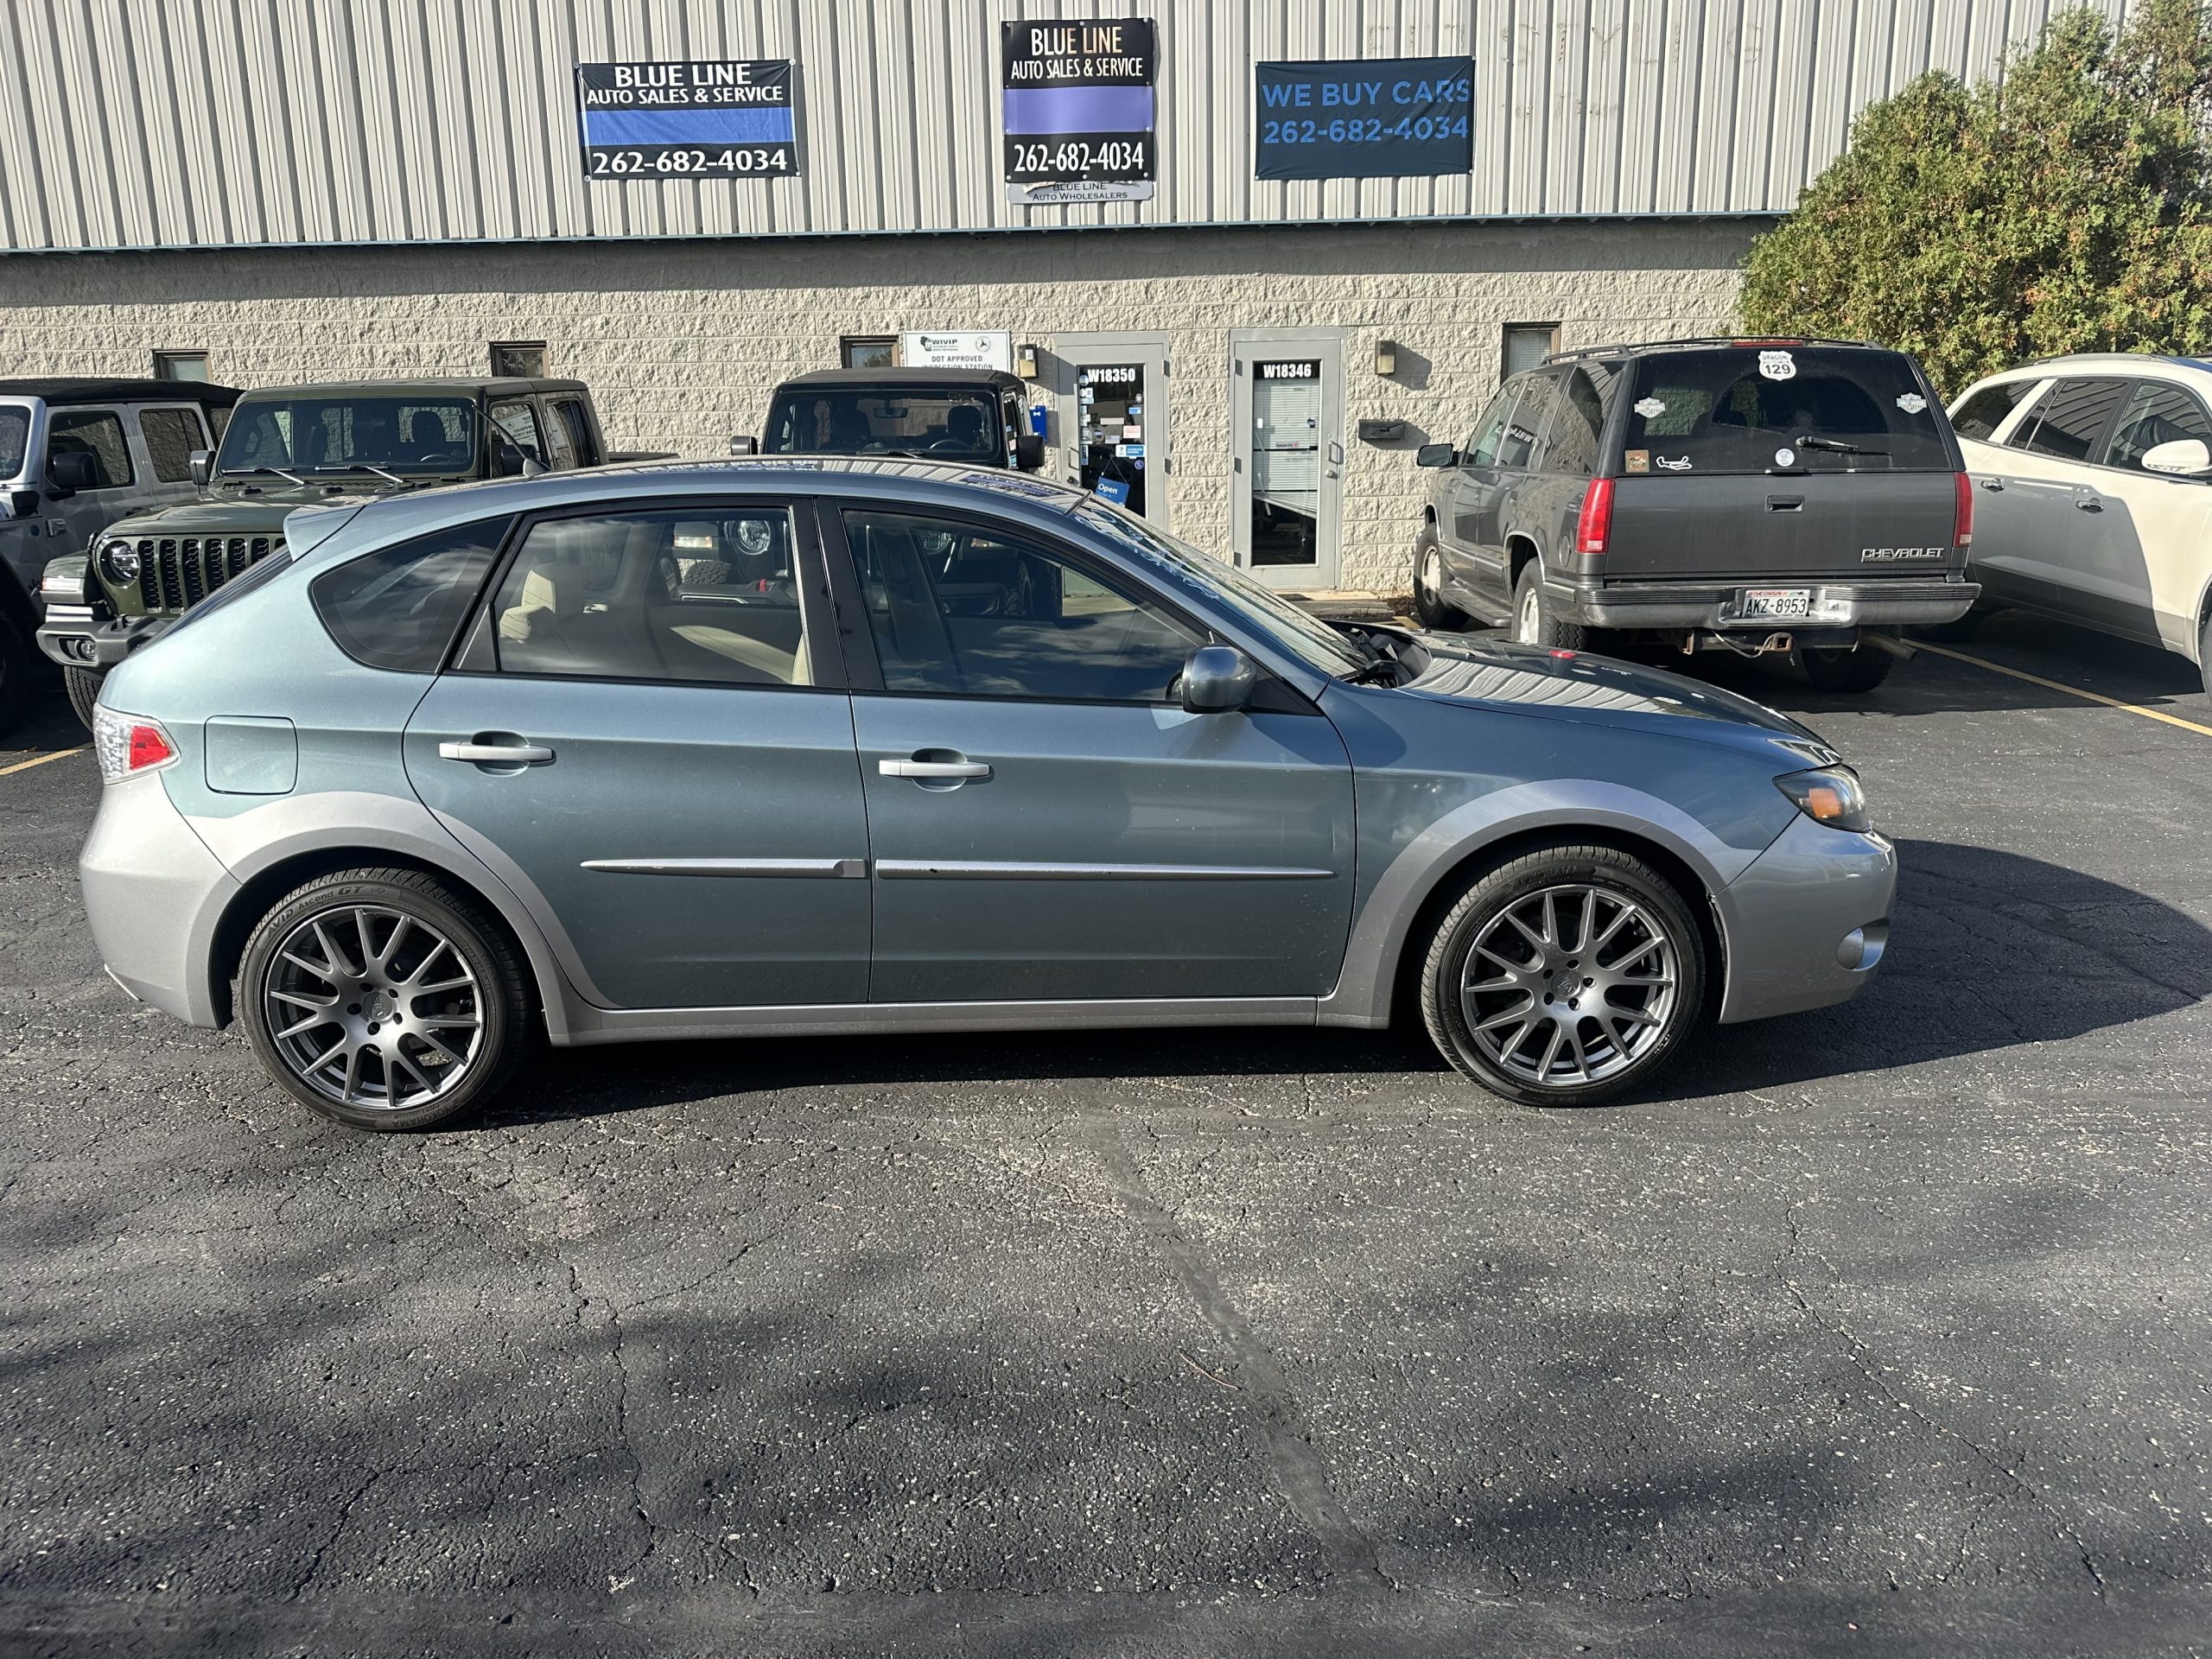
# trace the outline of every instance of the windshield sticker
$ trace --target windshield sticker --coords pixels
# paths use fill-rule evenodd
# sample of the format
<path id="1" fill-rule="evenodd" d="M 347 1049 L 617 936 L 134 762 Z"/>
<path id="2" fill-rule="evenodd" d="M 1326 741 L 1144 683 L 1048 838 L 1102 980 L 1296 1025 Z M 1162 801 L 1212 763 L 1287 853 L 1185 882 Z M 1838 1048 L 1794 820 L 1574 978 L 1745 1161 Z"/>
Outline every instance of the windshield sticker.
<path id="1" fill-rule="evenodd" d="M 1909 391 L 1896 398 L 1896 406 L 1907 414 L 1916 415 L 1927 409 L 1927 400 L 1916 392 Z"/>
<path id="2" fill-rule="evenodd" d="M 1624 454 L 1625 471 L 1631 474 L 1648 474 L 1650 468 L 1650 457 L 1649 449 L 1627 449 Z"/>
<path id="3" fill-rule="evenodd" d="M 1783 467 L 1789 467 L 1796 465 L 1796 456 L 1794 449 L 1786 446 L 1777 450 L 1774 454 L 1774 461 L 1777 465 Z"/>
<path id="4" fill-rule="evenodd" d="M 1656 458 L 1656 464 L 1662 469 L 1676 472 L 1684 472 L 1694 469 L 1692 459 L 1687 455 L 1672 459 L 1662 455 Z"/>
<path id="5" fill-rule="evenodd" d="M 1789 351 L 1762 351 L 1758 354 L 1758 371 L 1762 376 L 1772 380 L 1782 381 L 1794 378 L 1796 373 L 1796 366 Z"/>
<path id="6" fill-rule="evenodd" d="M 1653 397 L 1647 397 L 1636 403 L 1633 406 L 1634 412 L 1647 420 L 1656 416 L 1665 411 L 1667 405 L 1663 401 Z"/>

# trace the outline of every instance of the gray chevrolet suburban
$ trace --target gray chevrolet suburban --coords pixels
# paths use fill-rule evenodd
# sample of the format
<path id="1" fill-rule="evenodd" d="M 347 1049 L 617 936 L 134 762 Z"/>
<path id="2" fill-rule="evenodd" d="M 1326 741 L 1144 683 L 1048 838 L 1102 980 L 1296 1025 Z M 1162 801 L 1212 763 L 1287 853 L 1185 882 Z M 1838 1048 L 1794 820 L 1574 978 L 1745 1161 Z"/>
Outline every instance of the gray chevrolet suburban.
<path id="1" fill-rule="evenodd" d="M 1865 342 L 1703 339 L 1563 352 L 1506 383 L 1463 445 L 1428 444 L 1416 459 L 1438 474 L 1419 526 L 1412 565 L 1415 613 L 1428 628 L 1509 622 L 1516 640 L 1557 648 L 1618 650 L 1638 641 L 1677 652 L 1789 652 L 1818 688 L 1857 692 L 1880 683 L 1898 655 L 1890 645 L 1904 628 L 1961 617 L 1980 593 L 1965 575 L 1973 504 L 1957 442 L 1936 391 L 1908 355 Z"/>

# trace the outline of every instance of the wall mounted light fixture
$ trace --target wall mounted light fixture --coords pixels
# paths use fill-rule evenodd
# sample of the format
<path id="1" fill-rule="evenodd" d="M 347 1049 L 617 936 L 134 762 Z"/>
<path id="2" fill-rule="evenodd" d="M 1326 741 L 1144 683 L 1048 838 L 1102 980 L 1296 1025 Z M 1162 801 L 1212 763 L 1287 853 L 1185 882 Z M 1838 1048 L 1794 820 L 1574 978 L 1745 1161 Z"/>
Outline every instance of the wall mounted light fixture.
<path id="1" fill-rule="evenodd" d="M 1377 341 L 1375 360 L 1376 372 L 1379 376 L 1387 377 L 1394 374 L 1396 367 L 1397 344 L 1394 340 L 1382 340 Z"/>
<path id="2" fill-rule="evenodd" d="M 1025 343 L 1016 347 L 1016 372 L 1023 378 L 1033 380 L 1038 378 L 1039 347 L 1033 344 Z"/>

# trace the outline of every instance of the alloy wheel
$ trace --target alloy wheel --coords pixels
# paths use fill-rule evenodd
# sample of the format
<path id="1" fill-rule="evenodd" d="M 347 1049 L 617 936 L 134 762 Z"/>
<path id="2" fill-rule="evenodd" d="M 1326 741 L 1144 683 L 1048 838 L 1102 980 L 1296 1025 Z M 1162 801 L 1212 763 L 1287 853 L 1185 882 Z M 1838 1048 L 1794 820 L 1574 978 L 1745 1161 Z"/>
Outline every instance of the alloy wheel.
<path id="1" fill-rule="evenodd" d="M 1577 1089 L 1620 1075 L 1658 1042 L 1675 1010 L 1681 976 L 1676 943 L 1654 909 L 1617 888 L 1578 883 L 1544 887 L 1507 904 L 1481 928 L 1465 957 L 1459 997 L 1468 1031 L 1491 1062 L 1523 1083 L 1543 1088 Z"/>
<path id="2" fill-rule="evenodd" d="M 1527 645 L 1537 644 L 1540 630 L 1541 613 L 1539 595 L 1532 586 L 1524 596 L 1517 610 L 1514 633 L 1516 642 Z"/>
<path id="3" fill-rule="evenodd" d="M 352 904 L 321 912 L 295 925 L 270 958 L 264 989 L 266 1024 L 278 1057 L 302 1083 L 332 1101 L 359 1109 L 397 1111 L 416 1108 L 450 1093 L 472 1072 L 484 1041 L 485 1006 L 482 988 L 463 955 L 442 931 L 395 907 Z"/>

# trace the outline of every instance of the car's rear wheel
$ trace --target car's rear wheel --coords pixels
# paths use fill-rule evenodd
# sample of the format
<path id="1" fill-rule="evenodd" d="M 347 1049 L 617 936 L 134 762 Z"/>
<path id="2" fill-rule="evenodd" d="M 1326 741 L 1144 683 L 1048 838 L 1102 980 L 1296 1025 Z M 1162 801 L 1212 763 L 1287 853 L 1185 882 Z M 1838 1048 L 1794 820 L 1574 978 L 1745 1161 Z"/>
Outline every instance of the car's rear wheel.
<path id="1" fill-rule="evenodd" d="M 1425 530 L 1416 544 L 1414 558 L 1413 594 L 1414 617 L 1425 629 L 1457 630 L 1466 628 L 1471 620 L 1466 613 L 1444 599 L 1440 551 L 1433 528 Z"/>
<path id="2" fill-rule="evenodd" d="M 1646 1078 L 1671 1056 L 1701 1015 L 1706 976 L 1705 942 L 1681 893 L 1649 863 L 1620 849 L 1592 845 L 1561 845 L 1533 850 L 1491 869 L 1474 880 L 1439 923 L 1424 962 L 1420 992 L 1429 1035 L 1449 1062 L 1494 1093 L 1530 1105 L 1576 1106 L 1600 1102 Z"/>
<path id="3" fill-rule="evenodd" d="M 1897 660 L 1892 653 L 1864 643 L 1854 648 L 1793 646 L 1793 656 L 1809 683 L 1818 690 L 1837 693 L 1853 693 L 1871 690 L 1885 680 Z"/>
<path id="4" fill-rule="evenodd" d="M 234 1001 L 257 1057 L 279 1084 L 309 1109 L 346 1127 L 384 1131 L 420 1128 L 452 1118 L 484 1101 L 506 1082 L 524 1056 L 532 1038 L 526 978 L 516 949 L 474 901 L 424 873 L 401 869 L 351 869 L 316 879 L 291 893 L 264 918 L 245 944 Z"/>
<path id="5" fill-rule="evenodd" d="M 2199 640 L 2199 665 L 2208 695 L 2212 695 L 2212 612 L 2209 612 L 2201 625 Z"/>
<path id="6" fill-rule="evenodd" d="M 96 702 L 105 677 L 83 668 L 63 666 L 61 672 L 71 707 L 88 732 L 94 728 Z"/>
<path id="7" fill-rule="evenodd" d="M 1530 556 L 1516 582 L 1513 599 L 1512 638 L 1518 643 L 1550 649 L 1580 651 L 1592 648 L 1593 632 L 1560 620 L 1543 594 L 1538 560 Z"/>

